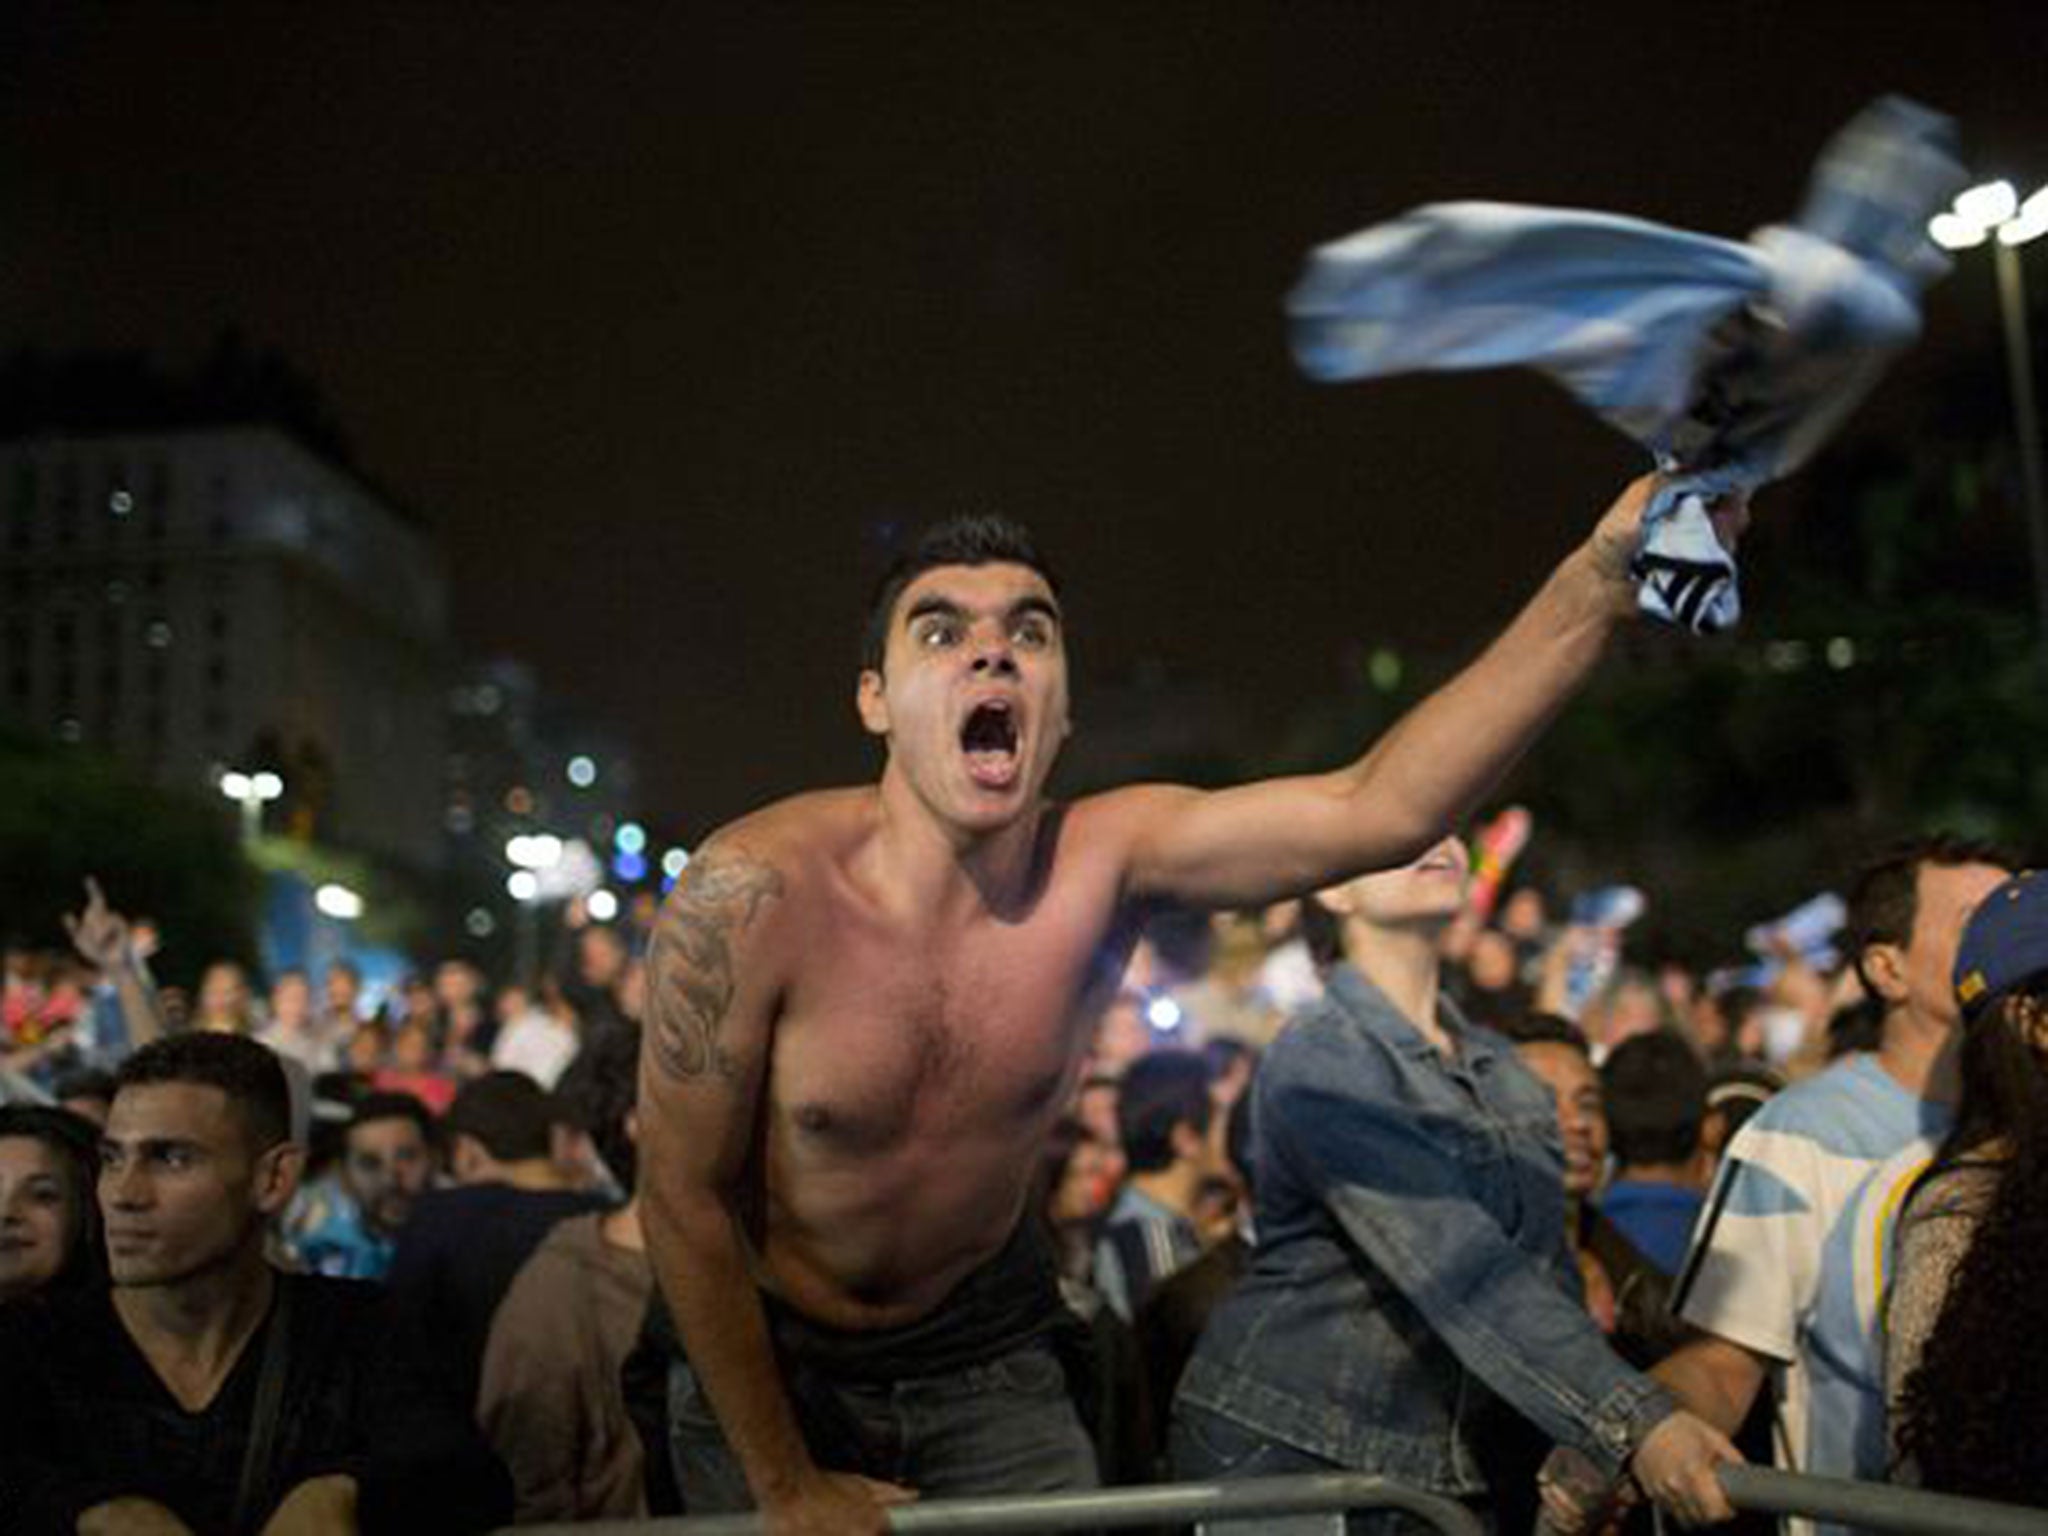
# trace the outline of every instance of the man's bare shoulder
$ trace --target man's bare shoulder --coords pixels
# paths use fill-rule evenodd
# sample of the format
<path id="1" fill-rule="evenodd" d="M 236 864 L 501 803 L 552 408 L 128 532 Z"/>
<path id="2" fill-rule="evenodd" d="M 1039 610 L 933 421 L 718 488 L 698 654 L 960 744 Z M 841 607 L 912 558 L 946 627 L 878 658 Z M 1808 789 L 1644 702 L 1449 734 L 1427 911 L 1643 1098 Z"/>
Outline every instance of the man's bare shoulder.
<path id="1" fill-rule="evenodd" d="M 876 819 L 877 795 L 872 785 L 802 793 L 761 807 L 717 829 L 703 844 L 698 856 L 729 859 L 740 857 L 774 867 L 787 880 L 800 880 L 824 863 L 834 862 L 871 830 Z"/>

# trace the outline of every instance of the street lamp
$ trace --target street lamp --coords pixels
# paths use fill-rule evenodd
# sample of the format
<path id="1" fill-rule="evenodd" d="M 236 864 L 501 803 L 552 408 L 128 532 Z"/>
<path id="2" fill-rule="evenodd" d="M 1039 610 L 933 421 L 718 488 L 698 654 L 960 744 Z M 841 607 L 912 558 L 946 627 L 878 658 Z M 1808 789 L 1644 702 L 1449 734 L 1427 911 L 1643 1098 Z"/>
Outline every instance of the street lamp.
<path id="1" fill-rule="evenodd" d="M 537 965 L 538 947 L 538 921 L 537 906 L 542 894 L 540 874 L 554 868 L 562 859 L 564 848 L 561 838 L 549 833 L 518 834 L 508 839 L 504 849 L 506 860 L 515 867 L 507 880 L 507 890 L 517 904 L 518 916 L 515 965 L 520 979 L 530 979 Z"/>
<path id="2" fill-rule="evenodd" d="M 2042 453 L 2018 247 L 2048 232 L 2048 185 L 2038 189 L 2022 201 L 2010 182 L 2001 180 L 1972 187 L 1957 195 L 1951 210 L 1930 220 L 1929 236 L 1946 250 L 1964 250 L 1990 242 L 1993 246 L 2022 474 L 2022 485 L 2034 565 L 2037 608 L 2037 643 L 2048 666 L 2048 495 L 2044 495 Z"/>
<path id="3" fill-rule="evenodd" d="M 284 782 L 275 772 L 261 771 L 251 774 L 230 770 L 220 773 L 217 783 L 222 795 L 240 804 L 242 837 L 244 845 L 252 845 L 259 837 L 263 803 L 281 798 Z"/>
<path id="4" fill-rule="evenodd" d="M 365 903 L 359 894 L 339 883 L 329 882 L 319 886 L 314 892 L 314 905 L 321 914 L 339 921 L 355 921 L 362 917 Z"/>

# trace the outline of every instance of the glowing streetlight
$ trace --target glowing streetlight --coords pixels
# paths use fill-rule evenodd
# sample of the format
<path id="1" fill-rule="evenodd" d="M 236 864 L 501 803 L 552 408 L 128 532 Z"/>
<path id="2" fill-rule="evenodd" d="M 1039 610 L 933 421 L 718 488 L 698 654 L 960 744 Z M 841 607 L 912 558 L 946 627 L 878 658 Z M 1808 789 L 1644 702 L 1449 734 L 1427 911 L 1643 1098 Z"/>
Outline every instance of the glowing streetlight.
<path id="1" fill-rule="evenodd" d="M 330 883 L 319 885 L 314 894 L 314 903 L 317 910 L 324 915 L 342 921 L 355 921 L 363 915 L 364 905 L 361 895 L 338 883 Z"/>
<path id="2" fill-rule="evenodd" d="M 554 867 L 562 858 L 563 846 L 561 839 L 553 834 L 540 833 L 515 835 L 505 844 L 505 855 L 508 861 L 520 870 L 536 872 Z"/>
<path id="3" fill-rule="evenodd" d="M 217 785 L 223 796 L 240 804 L 242 837 L 245 844 L 253 844 L 260 834 L 262 807 L 266 802 L 280 798 L 284 788 L 281 776 L 269 771 L 259 771 L 252 774 L 229 769 L 218 776 Z"/>
<path id="4" fill-rule="evenodd" d="M 2002 180 L 1974 186 L 1957 195 L 1951 210 L 1930 220 L 1929 237 L 1946 249 L 1958 251 L 1992 243 L 2021 464 L 2023 493 L 2033 557 L 2037 606 L 2037 643 L 2048 666 L 2048 496 L 2044 496 L 2042 453 L 2018 247 L 2048 232 L 2048 186 L 2040 187 L 2022 201 L 2012 183 Z"/>

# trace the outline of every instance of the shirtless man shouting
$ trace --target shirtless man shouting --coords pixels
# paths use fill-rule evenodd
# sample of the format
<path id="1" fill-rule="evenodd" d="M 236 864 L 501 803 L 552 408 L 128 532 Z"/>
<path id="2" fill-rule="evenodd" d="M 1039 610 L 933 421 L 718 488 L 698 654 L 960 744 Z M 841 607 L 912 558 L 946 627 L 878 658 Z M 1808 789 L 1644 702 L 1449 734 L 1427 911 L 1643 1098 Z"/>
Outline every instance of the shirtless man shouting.
<path id="1" fill-rule="evenodd" d="M 684 1349 L 671 1375 L 671 1428 L 690 1512 L 757 1505 L 777 1533 L 886 1530 L 885 1504 L 908 1496 L 1034 1492 L 1093 1484 L 1093 1462 L 1046 1340 L 1059 1311 L 1050 1265 L 1019 1227 L 1040 1142 L 1060 1112 L 1148 905 L 1257 906 L 1414 858 L 1467 813 L 1592 671 L 1612 630 L 1636 608 L 1629 567 L 1652 480 L 1633 483 L 1489 650 L 1344 769 L 1209 792 L 1147 784 L 1059 805 L 1041 792 L 1070 726 L 1062 618 L 1054 580 L 1020 528 L 987 518 L 937 528 L 883 580 L 856 694 L 862 723 L 888 747 L 880 783 L 798 796 L 748 816 L 707 839 L 666 905 L 650 952 L 650 1002 L 642 1069 L 643 1183 L 647 1243 Z"/>

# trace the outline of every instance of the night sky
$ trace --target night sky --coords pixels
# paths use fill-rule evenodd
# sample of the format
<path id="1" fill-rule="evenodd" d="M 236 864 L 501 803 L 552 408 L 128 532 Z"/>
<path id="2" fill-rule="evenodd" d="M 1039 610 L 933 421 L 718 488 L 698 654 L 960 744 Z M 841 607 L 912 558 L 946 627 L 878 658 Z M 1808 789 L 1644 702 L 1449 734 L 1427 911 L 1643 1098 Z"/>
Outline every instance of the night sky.
<path id="1" fill-rule="evenodd" d="M 623 731 L 641 759 L 644 809 L 689 837 L 766 798 L 872 770 L 850 706 L 861 601 L 887 531 L 960 509 L 1001 508 L 1032 523 L 1066 574 L 1084 732 L 1090 688 L 1151 662 L 1275 717 L 1340 687 L 1346 646 L 1475 647 L 1637 464 L 1635 452 L 1534 378 L 1456 376 L 1330 389 L 1302 380 L 1286 356 L 1279 304 L 1308 247 L 1426 201 L 1472 196 L 1601 207 L 1735 236 L 1792 212 L 1820 142 L 1872 94 L 1898 89 L 1958 116 L 1973 167 L 2048 180 L 2048 30 L 2032 4 L 1116 5 L 47 5 L 0 5 L 0 347 L 125 347 L 188 365 L 230 324 L 316 379 L 367 472 L 425 515 L 443 546 L 463 652 L 523 656 L 550 689 Z M 1860 430 L 1907 431 L 1942 356 L 1998 344 L 1988 260 L 1976 253 L 1934 298 L 1925 346 L 1875 398 Z"/>

